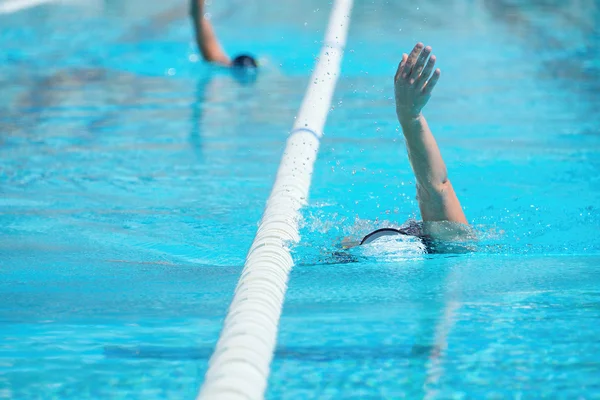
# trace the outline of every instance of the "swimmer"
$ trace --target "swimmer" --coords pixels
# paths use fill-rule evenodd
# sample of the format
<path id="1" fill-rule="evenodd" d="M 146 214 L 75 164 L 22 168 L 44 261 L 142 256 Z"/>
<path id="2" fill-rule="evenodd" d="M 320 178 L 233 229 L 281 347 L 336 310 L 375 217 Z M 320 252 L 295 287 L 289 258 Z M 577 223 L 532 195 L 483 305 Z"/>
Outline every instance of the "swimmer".
<path id="1" fill-rule="evenodd" d="M 204 60 L 213 63 L 223 66 L 247 70 L 251 69 L 253 70 L 257 68 L 258 64 L 255 58 L 247 54 L 242 54 L 230 59 L 221 46 L 215 34 L 211 23 L 204 10 L 204 0 L 191 0 L 191 7 L 190 11 L 194 25 L 198 47 Z"/>
<path id="2" fill-rule="evenodd" d="M 390 227 L 384 227 L 368 234 L 357 244 L 362 245 L 370 243 L 384 236 L 397 235 L 418 236 L 430 252 L 432 242 L 454 242 L 469 237 L 468 223 L 456 194 L 449 179 L 446 167 L 435 139 L 421 111 L 429 100 L 441 73 L 439 68 L 434 70 L 436 58 L 432 53 L 431 47 L 418 43 L 409 55 L 403 54 L 394 78 L 396 113 L 405 139 L 409 160 L 416 179 L 417 198 L 423 222 L 422 224 L 411 223 L 398 229 Z"/>

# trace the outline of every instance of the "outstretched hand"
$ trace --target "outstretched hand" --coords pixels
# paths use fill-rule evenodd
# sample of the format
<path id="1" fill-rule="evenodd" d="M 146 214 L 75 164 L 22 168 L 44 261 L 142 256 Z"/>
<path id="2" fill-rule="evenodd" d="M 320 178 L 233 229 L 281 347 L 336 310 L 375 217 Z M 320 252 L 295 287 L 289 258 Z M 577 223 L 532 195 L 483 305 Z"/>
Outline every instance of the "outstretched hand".
<path id="1" fill-rule="evenodd" d="M 396 108 L 398 118 L 400 122 L 412 120 L 419 117 L 422 109 L 428 101 L 441 73 L 439 68 L 432 73 L 436 59 L 434 55 L 431 55 L 431 47 L 426 47 L 421 43 L 417 43 L 410 54 L 411 55 L 403 54 L 394 79 Z"/>

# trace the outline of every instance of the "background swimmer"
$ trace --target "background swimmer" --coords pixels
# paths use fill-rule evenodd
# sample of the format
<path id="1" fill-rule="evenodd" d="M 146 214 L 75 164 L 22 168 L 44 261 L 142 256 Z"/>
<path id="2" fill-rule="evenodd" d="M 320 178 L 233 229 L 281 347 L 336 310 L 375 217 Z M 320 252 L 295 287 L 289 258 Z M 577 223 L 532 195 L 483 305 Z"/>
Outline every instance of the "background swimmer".
<path id="1" fill-rule="evenodd" d="M 256 60 L 253 56 L 246 54 L 242 54 L 230 59 L 221 46 L 215 34 L 211 23 L 205 12 L 204 5 L 204 0 L 191 0 L 190 10 L 195 30 L 197 44 L 204 60 L 227 67 L 231 67 L 245 69 L 255 69 L 259 66 Z"/>

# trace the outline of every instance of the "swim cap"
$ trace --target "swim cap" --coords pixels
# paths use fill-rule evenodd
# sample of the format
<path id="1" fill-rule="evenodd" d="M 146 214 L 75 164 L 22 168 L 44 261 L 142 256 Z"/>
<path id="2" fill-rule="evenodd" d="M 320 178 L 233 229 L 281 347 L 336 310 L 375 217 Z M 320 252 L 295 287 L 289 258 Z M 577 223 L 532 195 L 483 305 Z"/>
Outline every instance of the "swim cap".
<path id="1" fill-rule="evenodd" d="M 402 257 L 413 254 L 426 254 L 432 252 L 431 241 L 426 237 L 420 235 L 416 235 L 411 232 L 410 227 L 405 227 L 398 228 L 384 228 L 373 231 L 364 237 L 360 243 L 361 246 L 369 244 L 383 237 L 401 236 L 405 237 L 398 241 L 394 239 L 391 241 L 382 241 L 382 246 L 377 246 L 378 249 L 365 254 L 373 256 L 379 256 L 402 255 Z"/>
<path id="2" fill-rule="evenodd" d="M 235 57 L 232 61 L 232 67 L 241 68 L 256 68 L 258 67 L 258 63 L 256 62 L 255 58 L 251 56 L 246 54 L 242 54 Z"/>

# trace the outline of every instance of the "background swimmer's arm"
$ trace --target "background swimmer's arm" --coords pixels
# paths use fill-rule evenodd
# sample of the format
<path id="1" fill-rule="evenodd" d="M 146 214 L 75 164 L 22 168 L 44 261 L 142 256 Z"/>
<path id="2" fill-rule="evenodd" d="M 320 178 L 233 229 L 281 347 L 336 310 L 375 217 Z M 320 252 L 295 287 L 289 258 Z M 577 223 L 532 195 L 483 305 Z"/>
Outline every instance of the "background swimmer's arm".
<path id="1" fill-rule="evenodd" d="M 229 58 L 223 50 L 216 36 L 209 20 L 205 17 L 204 4 L 204 0 L 191 0 L 191 8 L 190 10 L 194 25 L 196 34 L 196 38 L 199 49 L 205 61 L 213 62 L 228 66 L 232 64 Z"/>
<path id="2" fill-rule="evenodd" d="M 428 101 L 440 75 L 440 69 L 433 70 L 435 63 L 435 56 L 431 55 L 431 48 L 418 43 L 409 56 L 404 53 L 395 76 L 395 95 L 397 116 L 402 128 L 408 151 L 409 159 L 417 181 L 417 193 L 419 205 L 424 223 L 440 221 L 446 221 L 467 224 L 466 218 L 448 176 L 446 167 L 434 137 L 421 111 Z"/>

